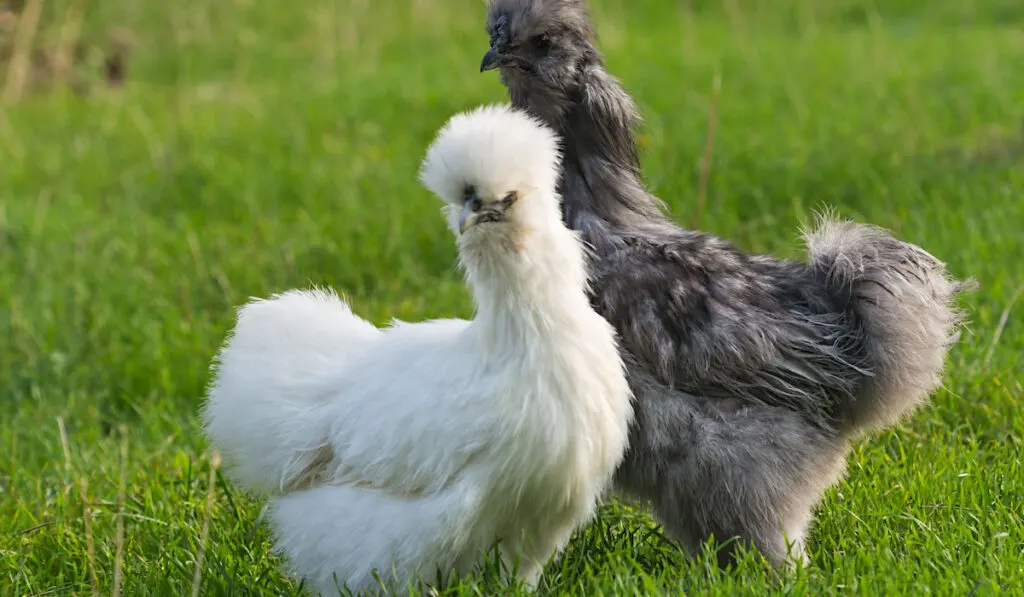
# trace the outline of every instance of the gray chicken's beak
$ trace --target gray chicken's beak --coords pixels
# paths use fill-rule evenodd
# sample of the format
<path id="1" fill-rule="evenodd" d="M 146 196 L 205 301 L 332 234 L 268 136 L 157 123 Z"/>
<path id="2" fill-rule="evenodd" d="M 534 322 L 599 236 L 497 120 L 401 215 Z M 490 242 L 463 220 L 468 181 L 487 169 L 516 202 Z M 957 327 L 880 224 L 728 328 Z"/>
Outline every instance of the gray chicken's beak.
<path id="1" fill-rule="evenodd" d="M 492 47 L 484 56 L 480 68 L 480 72 L 496 69 L 500 64 L 501 58 L 498 52 Z"/>
<path id="2" fill-rule="evenodd" d="M 460 212 L 458 221 L 460 234 L 464 234 L 466 231 L 477 223 L 479 216 L 479 212 L 473 210 L 471 201 L 466 201 L 463 206 Z"/>

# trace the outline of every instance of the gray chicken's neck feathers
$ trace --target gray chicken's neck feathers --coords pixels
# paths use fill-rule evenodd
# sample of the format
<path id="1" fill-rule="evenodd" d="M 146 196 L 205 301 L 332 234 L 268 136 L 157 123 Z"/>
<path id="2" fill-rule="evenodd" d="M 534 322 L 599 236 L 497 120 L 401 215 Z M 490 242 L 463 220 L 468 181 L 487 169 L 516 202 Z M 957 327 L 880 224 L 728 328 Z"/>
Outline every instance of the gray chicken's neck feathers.
<path id="1" fill-rule="evenodd" d="M 572 90 L 550 88 L 525 76 L 505 76 L 513 105 L 528 110 L 558 131 L 563 143 L 563 166 L 559 189 L 563 198 L 564 219 L 569 226 L 579 231 L 600 255 L 612 250 L 630 237 L 673 235 L 680 232 L 670 221 L 660 200 L 646 191 L 642 180 L 634 130 L 639 117 L 635 104 L 616 79 L 606 72 L 598 57 L 580 69 L 576 86 Z"/>

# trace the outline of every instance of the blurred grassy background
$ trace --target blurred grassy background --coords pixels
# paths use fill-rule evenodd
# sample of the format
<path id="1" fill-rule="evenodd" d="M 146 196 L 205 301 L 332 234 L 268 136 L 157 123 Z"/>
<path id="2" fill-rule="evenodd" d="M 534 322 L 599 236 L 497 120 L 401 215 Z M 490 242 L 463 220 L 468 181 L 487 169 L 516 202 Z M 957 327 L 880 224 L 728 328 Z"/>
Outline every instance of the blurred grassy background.
<path id="1" fill-rule="evenodd" d="M 374 321 L 472 315 L 469 298 L 454 268 L 455 251 L 434 199 L 415 182 L 419 159 L 435 130 L 456 111 L 506 98 L 496 75 L 476 72 L 487 43 L 480 0 L 416 0 L 391 4 L 366 0 L 314 0 L 286 5 L 252 1 L 172 0 L 43 1 L 37 34 L 31 40 L 24 93 L 13 92 L 8 68 L 27 9 L 11 1 L 0 27 L 0 59 L 7 75 L 0 120 L 0 422 L 0 546 L 0 595 L 89 593 L 91 567 L 102 592 L 110 591 L 120 548 L 125 594 L 179 595 L 191 589 L 205 514 L 213 515 L 204 563 L 203 594 L 282 594 L 298 590 L 279 573 L 256 504 L 219 479 L 212 510 L 206 509 L 208 461 L 195 416 L 212 357 L 243 300 L 311 283 L 332 284 Z M 957 276 L 976 275 L 982 287 L 968 299 L 972 325 L 951 358 L 946 389 L 900 429 L 860 444 L 851 460 L 849 479 L 828 495 L 811 541 L 812 567 L 776 580 L 753 561 L 722 575 L 706 560 L 687 562 L 667 545 L 640 508 L 610 504 L 599 523 L 578 537 L 545 578 L 546 594 L 783 593 L 991 594 L 1024 588 L 1024 427 L 1020 368 L 1024 331 L 1016 301 L 1024 284 L 1024 8 L 1018 0 L 731 0 L 692 2 L 596 0 L 591 8 L 607 61 L 639 103 L 646 119 L 641 137 L 646 179 L 684 224 L 692 221 L 714 76 L 722 79 L 711 177 L 701 227 L 726 236 L 748 250 L 799 256 L 797 229 L 818 206 L 888 227 L 947 261 Z M 116 539 L 121 427 L 128 442 L 124 542 Z M 95 563 L 90 567 L 80 480 L 88 480 Z M 494 594 L 498 582 L 486 574 L 453 590 L 466 594 Z M 71 89 L 53 81 L 62 55 L 70 64 Z"/>

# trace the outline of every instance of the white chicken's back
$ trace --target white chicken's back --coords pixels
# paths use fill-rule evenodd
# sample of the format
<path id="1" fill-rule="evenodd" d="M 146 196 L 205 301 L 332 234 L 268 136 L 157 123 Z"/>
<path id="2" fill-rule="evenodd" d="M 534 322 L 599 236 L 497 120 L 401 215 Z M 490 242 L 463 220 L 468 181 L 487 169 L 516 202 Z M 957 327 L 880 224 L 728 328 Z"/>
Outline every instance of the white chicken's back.
<path id="1" fill-rule="evenodd" d="M 379 329 L 352 313 L 349 307 L 328 289 L 291 290 L 266 300 L 254 300 L 239 310 L 235 328 L 215 361 L 215 374 L 202 415 L 208 437 L 233 464 L 230 469 L 232 477 L 249 491 L 268 494 L 278 493 L 303 482 L 302 473 L 314 466 L 326 439 L 326 423 L 315 410 L 333 395 L 333 381 L 347 361 L 383 337 Z"/>
<path id="2" fill-rule="evenodd" d="M 383 331 L 382 338 L 347 364 L 331 382 L 335 394 L 324 405 L 320 413 L 322 419 L 329 422 L 326 439 L 335 450 L 335 456 L 325 474 L 327 483 L 372 485 L 400 495 L 418 495 L 442 490 L 489 441 L 500 422 L 500 414 L 492 397 L 499 384 L 508 383 L 502 376 L 488 375 L 481 370 L 472 345 L 465 337 L 470 322 L 459 320 L 435 320 L 414 324 L 397 322 Z"/>

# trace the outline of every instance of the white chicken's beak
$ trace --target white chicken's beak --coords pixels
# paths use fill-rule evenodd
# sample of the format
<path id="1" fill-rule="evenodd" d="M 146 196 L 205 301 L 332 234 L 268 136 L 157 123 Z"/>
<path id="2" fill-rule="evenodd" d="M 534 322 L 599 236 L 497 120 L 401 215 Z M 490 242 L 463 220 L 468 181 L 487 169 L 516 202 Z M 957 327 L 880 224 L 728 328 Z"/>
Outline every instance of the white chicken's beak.
<path id="1" fill-rule="evenodd" d="M 473 206 L 471 201 L 466 201 L 463 206 L 458 219 L 460 235 L 464 233 L 478 222 L 479 216 L 479 212 L 473 210 Z"/>

